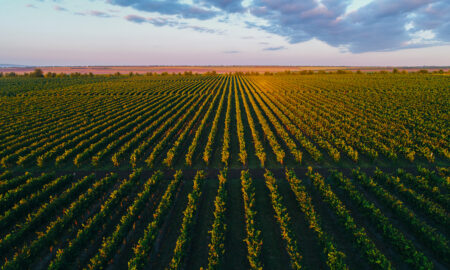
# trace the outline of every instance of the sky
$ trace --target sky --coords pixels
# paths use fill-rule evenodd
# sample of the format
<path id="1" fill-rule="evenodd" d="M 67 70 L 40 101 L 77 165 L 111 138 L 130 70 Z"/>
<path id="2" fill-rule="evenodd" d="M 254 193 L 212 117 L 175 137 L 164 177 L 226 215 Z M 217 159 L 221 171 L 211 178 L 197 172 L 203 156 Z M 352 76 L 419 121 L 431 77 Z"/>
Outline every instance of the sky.
<path id="1" fill-rule="evenodd" d="M 450 0 L 436 0 L 75 0 L 0 0 L 0 22 L 2 33 L 0 39 L 0 64 L 41 65 L 54 66 L 75 65 L 277 65 L 366 66 L 450 66 Z"/>

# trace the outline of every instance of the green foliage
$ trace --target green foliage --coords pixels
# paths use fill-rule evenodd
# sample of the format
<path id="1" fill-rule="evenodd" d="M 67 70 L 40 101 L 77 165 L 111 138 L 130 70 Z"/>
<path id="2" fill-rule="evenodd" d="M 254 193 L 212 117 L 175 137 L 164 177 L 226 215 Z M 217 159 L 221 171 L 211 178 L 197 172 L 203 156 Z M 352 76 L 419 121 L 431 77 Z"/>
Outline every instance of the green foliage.
<path id="1" fill-rule="evenodd" d="M 174 250 L 172 259 L 167 269 L 180 269 L 184 267 L 184 260 L 187 255 L 189 244 L 190 244 L 192 231 L 197 219 L 197 213 L 199 205 L 199 201 L 202 194 L 202 188 L 205 176 L 203 171 L 198 171 L 194 179 L 193 186 L 193 190 L 188 196 L 188 202 L 186 208 L 183 213 L 183 218 L 181 226 L 180 233 L 177 239 Z"/>
<path id="2" fill-rule="evenodd" d="M 216 198 L 215 197 L 214 204 L 215 208 L 214 213 L 214 221 L 212 225 L 212 229 L 208 232 L 211 236 L 210 242 L 208 246 L 209 250 L 208 255 L 208 265 L 207 269 L 220 269 L 225 268 L 223 264 L 223 258 L 225 251 L 225 238 L 227 227 L 225 223 L 226 205 L 227 198 L 227 194 L 225 186 L 227 179 L 227 169 L 225 168 L 220 172 L 218 176 L 219 180 L 219 186 Z"/>
<path id="3" fill-rule="evenodd" d="M 336 245 L 330 235 L 323 230 L 320 217 L 316 211 L 310 195 L 308 193 L 302 181 L 296 177 L 294 171 L 291 169 L 286 169 L 285 172 L 286 178 L 291 188 L 295 195 L 297 201 L 309 224 L 310 229 L 312 229 L 316 236 L 322 248 L 324 257 L 329 268 L 332 269 L 348 269 L 344 261 L 345 261 L 346 255 L 337 249 Z"/>
<path id="4" fill-rule="evenodd" d="M 244 208 L 246 228 L 246 237 L 244 241 L 247 246 L 247 257 L 251 269 L 263 269 L 263 265 L 261 259 L 261 253 L 262 245 L 261 232 L 258 228 L 255 219 L 257 213 L 255 209 L 255 191 L 253 185 L 252 179 L 251 179 L 248 171 L 241 171 L 241 187 L 244 203 Z"/>
<path id="5" fill-rule="evenodd" d="M 310 170 L 308 175 L 317 191 L 319 192 L 321 197 L 328 205 L 338 217 L 340 224 L 347 232 L 353 236 L 352 243 L 364 253 L 368 262 L 376 269 L 391 269 L 393 268 L 390 261 L 385 256 L 375 245 L 372 239 L 369 238 L 364 228 L 357 225 L 350 212 L 332 190 L 330 186 L 326 184 L 324 179 L 319 173 L 314 173 Z"/>
<path id="6" fill-rule="evenodd" d="M 36 68 L 37 69 L 33 69 L 35 70 L 28 75 L 31 77 L 35 77 L 37 78 L 44 77 L 44 73 L 43 73 L 42 69 Z"/>
<path id="7" fill-rule="evenodd" d="M 291 222 L 289 214 L 287 210 L 283 204 L 283 198 L 279 192 L 276 180 L 271 172 L 266 169 L 266 171 L 264 175 L 267 188 L 269 189 L 271 198 L 272 206 L 275 212 L 275 217 L 279 224 L 281 231 L 282 238 L 285 240 L 286 250 L 290 257 L 292 269 L 302 269 L 302 256 L 298 248 L 295 235 L 291 228 Z"/>
<path id="8" fill-rule="evenodd" d="M 316 260 L 328 269 L 344 269 L 356 265 L 377 269 L 404 268 L 412 269 L 449 268 L 450 251 L 448 242 L 450 174 L 449 170 L 450 150 L 448 120 L 449 78 L 436 71 L 431 74 L 394 71 L 351 74 L 348 70 L 330 73 L 324 71 L 284 72 L 263 76 L 250 72 L 231 74 L 157 74 L 138 75 L 48 74 L 36 77 L 34 73 L 12 77 L 4 75 L 0 80 L 0 255 L 3 269 L 49 268 L 54 269 L 78 268 L 97 269 L 114 268 L 128 262 L 129 269 L 143 269 L 149 267 L 183 269 L 189 263 L 211 269 L 228 269 L 228 259 L 246 260 L 243 267 L 258 269 L 283 261 L 286 267 L 301 268 Z M 264 227 L 278 229 L 285 258 L 262 258 L 271 250 L 263 250 L 263 241 L 273 239 Z M 212 183 L 207 183 L 202 169 L 219 180 L 218 190 L 211 190 Z M 309 241 L 317 241 L 317 258 L 307 258 Z M 194 259 L 191 245 L 194 236 L 203 242 L 195 253 L 202 255 Z M 302 182 L 293 172 L 307 170 L 307 177 Z M 257 202 L 269 203 L 269 214 Z M 236 247 L 235 236 L 244 241 Z M 305 225 L 294 224 L 298 216 Z M 207 209 L 207 216 L 199 216 L 200 211 Z M 280 176 L 281 169 L 285 169 L 285 179 Z M 195 188 L 189 194 L 193 179 Z M 239 253 L 244 258 L 231 258 Z M 258 218 L 261 210 L 265 220 Z M 359 166 L 364 169 L 349 172 Z"/>
<path id="9" fill-rule="evenodd" d="M 157 208 L 153 215 L 153 220 L 148 225 L 142 237 L 134 248 L 134 256 L 128 261 L 128 269 L 142 269 L 145 265 L 152 249 L 160 228 L 163 224 L 164 220 L 173 204 L 176 195 L 176 191 L 182 178 L 182 171 L 177 171 L 174 176 L 174 178 L 169 184 L 161 199 Z M 127 234 L 130 227 L 136 218 L 140 211 L 145 205 L 142 200 L 141 204 L 137 202 L 129 208 L 127 214 L 121 219 L 121 223 L 116 227 L 116 231 L 110 239 L 103 243 L 103 247 L 99 254 L 91 261 L 90 269 L 100 268 L 101 264 L 106 262 L 113 254 L 112 252 L 117 248 L 120 241 Z M 138 204 L 141 206 L 139 210 Z"/>
<path id="10" fill-rule="evenodd" d="M 430 269 L 434 268 L 433 263 L 421 252 L 416 249 L 411 241 L 408 240 L 397 228 L 392 225 L 387 217 L 383 215 L 380 209 L 376 207 L 373 203 L 369 201 L 360 193 L 349 179 L 343 177 L 342 173 L 333 172 L 332 178 L 338 183 L 343 190 L 345 190 L 351 199 L 359 208 L 364 216 L 370 219 L 385 239 L 391 243 L 403 257 L 405 263 L 416 269 Z"/>

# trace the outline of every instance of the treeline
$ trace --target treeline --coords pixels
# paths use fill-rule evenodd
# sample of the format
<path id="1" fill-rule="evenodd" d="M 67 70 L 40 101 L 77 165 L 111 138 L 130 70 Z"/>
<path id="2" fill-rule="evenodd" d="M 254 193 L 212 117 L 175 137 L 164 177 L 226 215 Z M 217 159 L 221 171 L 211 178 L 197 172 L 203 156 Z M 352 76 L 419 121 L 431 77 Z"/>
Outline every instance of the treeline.
<path id="1" fill-rule="evenodd" d="M 42 69 L 36 68 L 35 70 L 29 73 L 19 74 L 15 72 L 0 72 L 0 77 L 23 77 L 40 78 L 83 77 L 92 77 L 96 76 L 111 77 L 122 77 L 145 76 L 195 76 L 204 75 L 209 76 L 214 75 L 218 75 L 217 71 L 213 70 L 202 73 L 198 73 L 190 71 L 168 73 L 168 72 L 157 73 L 157 72 L 136 73 L 132 72 L 125 74 L 118 72 L 111 74 L 93 74 L 92 72 L 86 73 L 81 73 L 77 72 L 71 73 L 62 73 L 49 72 L 45 73 Z M 400 70 L 396 68 L 390 70 L 368 71 L 355 70 L 357 71 L 341 69 L 325 71 L 327 70 L 307 70 L 295 71 L 287 70 L 280 72 L 274 72 L 266 71 L 262 73 L 254 71 L 242 72 L 240 71 L 223 73 L 226 75 L 252 76 L 263 75 L 269 76 L 276 75 L 310 75 L 319 74 L 323 75 L 328 74 L 415 74 L 450 74 L 450 69 L 446 71 L 442 69 L 438 70 L 434 70 L 422 69 L 415 71 Z"/>
<path id="2" fill-rule="evenodd" d="M 45 73 L 42 69 L 37 68 L 32 71 L 33 72 L 27 73 L 19 74 L 15 72 L 5 72 L 7 73 L 0 72 L 0 77 L 21 77 L 42 78 L 53 78 L 72 77 L 94 77 L 94 74 L 92 72 L 86 73 L 81 73 L 77 72 L 73 73 L 62 73 L 49 72 Z M 99 76 L 100 75 L 95 75 L 95 76 Z"/>

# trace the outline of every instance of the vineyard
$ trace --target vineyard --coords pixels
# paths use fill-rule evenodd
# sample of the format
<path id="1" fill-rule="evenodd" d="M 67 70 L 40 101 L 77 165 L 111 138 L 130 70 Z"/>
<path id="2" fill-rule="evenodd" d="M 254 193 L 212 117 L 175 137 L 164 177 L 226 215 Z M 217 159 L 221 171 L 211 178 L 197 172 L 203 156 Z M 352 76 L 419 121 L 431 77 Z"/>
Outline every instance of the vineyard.
<path id="1" fill-rule="evenodd" d="M 370 269 L 450 269 L 450 76 L 435 74 L 255 74 L 208 74 L 201 75 L 70 76 L 49 78 L 0 77 L 0 264 L 2 269 Z"/>

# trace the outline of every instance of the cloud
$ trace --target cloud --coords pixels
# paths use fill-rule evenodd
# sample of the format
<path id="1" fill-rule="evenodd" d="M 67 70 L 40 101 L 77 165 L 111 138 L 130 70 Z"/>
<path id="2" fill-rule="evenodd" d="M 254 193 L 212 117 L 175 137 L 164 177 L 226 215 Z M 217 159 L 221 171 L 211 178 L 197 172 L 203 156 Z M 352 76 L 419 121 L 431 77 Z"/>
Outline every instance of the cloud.
<path id="1" fill-rule="evenodd" d="M 136 23 L 143 23 L 147 21 L 147 18 L 141 16 L 135 15 L 129 15 L 125 16 L 126 17 L 124 18 L 128 21 Z"/>
<path id="2" fill-rule="evenodd" d="M 208 5 L 218 8 L 229 13 L 243 12 L 245 10 L 243 6 L 242 5 L 243 0 L 197 0 L 196 2 L 201 4 Z"/>
<path id="3" fill-rule="evenodd" d="M 222 31 L 219 31 L 217 30 L 204 27 L 191 25 L 180 25 L 179 24 L 178 29 L 190 29 L 199 32 L 203 33 L 218 34 L 222 34 Z"/>
<path id="4" fill-rule="evenodd" d="M 175 26 L 179 27 L 184 25 L 176 21 L 169 18 L 159 17 L 155 17 L 147 18 L 137 15 L 129 15 L 125 16 L 125 19 L 131 22 L 140 24 L 143 23 L 148 23 L 158 27 L 167 26 L 171 26 L 175 27 Z"/>
<path id="5" fill-rule="evenodd" d="M 375 0 L 347 15 L 346 10 L 351 1 L 345 0 L 324 0 L 320 1 L 310 0 L 299 1 L 287 0 L 254 0 L 250 10 L 251 14 L 266 21 L 267 25 L 258 25 L 247 22 L 247 27 L 256 28 L 286 37 L 290 43 L 297 43 L 307 41 L 315 38 L 323 41 L 332 46 L 343 48 L 355 53 L 371 51 L 385 51 L 396 50 L 411 47 L 411 40 L 418 40 L 414 36 L 414 31 L 423 30 L 429 30 L 436 33 L 436 38 L 441 42 L 448 42 L 450 15 L 449 8 L 450 2 L 446 1 L 420 0 L 400 0 L 396 1 L 386 0 Z M 414 29 L 407 30 L 404 26 L 411 22 L 415 25 Z M 429 46 L 431 42 L 419 42 L 414 46 Z M 443 11 L 437 16 L 430 16 L 438 10 Z M 428 25 L 428 29 L 424 29 L 423 25 Z"/>
<path id="6" fill-rule="evenodd" d="M 266 51 L 277 51 L 287 49 L 283 46 L 279 46 L 277 47 L 267 47 L 262 50 Z"/>
<path id="7" fill-rule="evenodd" d="M 213 10 L 193 5 L 186 4 L 176 0 L 162 0 L 158 1 L 150 0 L 107 0 L 108 3 L 125 7 L 130 7 L 140 11 L 153 12 L 159 13 L 165 15 L 178 15 L 184 18 L 193 18 L 201 20 L 205 20 L 210 19 L 217 16 L 217 12 Z"/>
<path id="8" fill-rule="evenodd" d="M 80 12 L 74 12 L 73 14 L 81 16 L 92 16 L 102 18 L 106 18 L 117 17 L 114 15 L 112 15 L 106 12 L 104 12 L 96 10 L 88 10 L 90 11 Z"/>
<path id="9" fill-rule="evenodd" d="M 67 9 L 58 5 L 55 5 L 53 8 L 54 10 L 59 11 L 69 11 Z"/>
<path id="10" fill-rule="evenodd" d="M 25 7 L 30 8 L 36 8 L 36 6 L 32 4 L 26 4 Z"/>
<path id="11" fill-rule="evenodd" d="M 92 11 L 87 11 L 86 14 L 89 15 L 97 17 L 106 18 L 108 18 L 113 17 L 113 16 L 105 12 L 94 10 L 90 10 Z"/>
<path id="12" fill-rule="evenodd" d="M 445 41 L 450 43 L 450 3 L 445 1 L 441 1 L 429 5 L 425 8 L 421 12 L 416 14 L 412 20 L 413 24 L 412 31 L 433 31 L 436 39 Z"/>
<path id="13" fill-rule="evenodd" d="M 191 25 L 183 22 L 169 18 L 161 17 L 154 17 L 146 18 L 142 16 L 136 15 L 128 15 L 124 17 L 126 20 L 131 22 L 140 24 L 144 23 L 148 23 L 158 27 L 166 26 L 175 27 L 179 29 L 188 29 L 203 33 L 216 33 L 221 34 L 222 32 L 217 30 L 200 26 Z"/>
<path id="14" fill-rule="evenodd" d="M 132 8 L 136 10 L 164 15 L 174 16 L 178 18 L 175 24 L 157 20 L 153 21 L 140 16 L 125 18 L 136 23 L 150 23 L 156 25 L 170 25 L 183 29 L 192 29 L 199 32 L 218 33 L 219 31 L 212 29 L 194 26 L 187 26 L 179 21 L 183 19 L 215 20 L 225 24 L 232 23 L 230 14 L 240 13 L 247 28 L 262 30 L 269 33 L 284 37 L 289 43 L 294 44 L 316 39 L 324 42 L 343 51 L 358 53 L 377 51 L 391 51 L 403 49 L 448 44 L 450 40 L 450 0 L 374 0 L 356 9 L 351 8 L 354 0 L 259 0 L 245 1 L 245 8 L 243 4 L 244 0 L 104 0 L 113 5 Z"/>
<path id="15" fill-rule="evenodd" d="M 229 54 L 236 54 L 241 52 L 237 50 L 228 50 L 230 51 L 225 51 L 222 53 Z"/>

